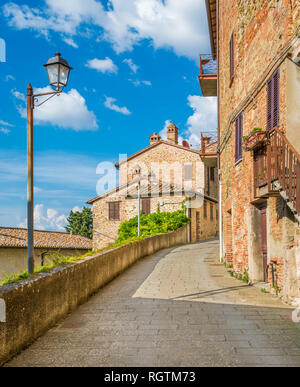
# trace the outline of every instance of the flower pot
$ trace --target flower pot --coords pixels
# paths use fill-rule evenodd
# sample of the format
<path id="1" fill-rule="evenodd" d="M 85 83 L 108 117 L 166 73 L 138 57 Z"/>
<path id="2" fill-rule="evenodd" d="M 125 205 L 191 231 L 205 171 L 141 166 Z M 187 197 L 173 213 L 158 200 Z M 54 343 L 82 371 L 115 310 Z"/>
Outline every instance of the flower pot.
<path id="1" fill-rule="evenodd" d="M 262 145 L 264 145 L 267 139 L 265 131 L 255 131 L 257 132 L 253 132 L 247 139 L 244 139 L 244 141 L 243 145 L 245 150 L 248 151 L 254 150 Z"/>

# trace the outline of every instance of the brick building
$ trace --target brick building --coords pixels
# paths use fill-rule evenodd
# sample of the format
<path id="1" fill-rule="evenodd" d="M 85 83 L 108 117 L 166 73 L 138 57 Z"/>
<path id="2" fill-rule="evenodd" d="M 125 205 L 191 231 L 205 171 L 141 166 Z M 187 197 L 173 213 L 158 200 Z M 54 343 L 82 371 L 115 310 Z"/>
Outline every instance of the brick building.
<path id="1" fill-rule="evenodd" d="M 125 159 L 115 165 L 120 171 L 120 186 L 95 198 L 88 201 L 93 207 L 94 237 L 94 248 L 98 249 L 107 246 L 116 240 L 119 226 L 123 222 L 137 216 L 138 210 L 137 184 L 141 183 L 141 209 L 145 214 L 156 212 L 159 208 L 160 212 L 173 212 L 182 209 L 183 201 L 188 197 L 192 202 L 191 208 L 187 209 L 189 215 L 192 219 L 190 230 L 191 240 L 194 241 L 216 236 L 218 231 L 217 220 L 217 168 L 216 143 L 211 143 L 209 138 L 203 137 L 201 150 L 192 149 L 185 140 L 181 146 L 178 142 L 178 128 L 172 123 L 168 128 L 168 140 L 162 140 L 161 136 L 154 132 L 150 137 L 150 145 Z"/>
<path id="2" fill-rule="evenodd" d="M 221 255 L 228 262 L 232 262 L 235 271 L 242 274 L 246 271 L 253 282 L 266 282 L 288 300 L 300 297 L 300 80 L 300 0 L 246 0 L 240 1 L 230 0 L 224 1 L 206 0 L 212 51 L 212 57 L 201 57 L 199 82 L 204 96 L 218 96 L 219 170 L 221 205 L 222 209 L 220 213 Z M 215 64 L 219 72 L 211 71 Z"/>

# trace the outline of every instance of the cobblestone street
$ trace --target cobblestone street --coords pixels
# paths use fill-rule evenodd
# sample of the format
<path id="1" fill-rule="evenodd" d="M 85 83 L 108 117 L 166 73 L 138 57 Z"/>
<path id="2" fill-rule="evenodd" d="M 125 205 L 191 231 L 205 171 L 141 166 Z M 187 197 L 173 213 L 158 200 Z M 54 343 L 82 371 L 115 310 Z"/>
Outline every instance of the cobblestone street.
<path id="1" fill-rule="evenodd" d="M 218 264 L 218 240 L 164 250 L 141 260 L 104 288 L 67 318 L 56 326 L 5 366 L 217 366 L 300 366 L 300 324 L 293 323 L 291 318 L 293 310 L 271 295 L 262 293 L 258 288 L 250 286 L 230 277 L 223 265 Z"/>

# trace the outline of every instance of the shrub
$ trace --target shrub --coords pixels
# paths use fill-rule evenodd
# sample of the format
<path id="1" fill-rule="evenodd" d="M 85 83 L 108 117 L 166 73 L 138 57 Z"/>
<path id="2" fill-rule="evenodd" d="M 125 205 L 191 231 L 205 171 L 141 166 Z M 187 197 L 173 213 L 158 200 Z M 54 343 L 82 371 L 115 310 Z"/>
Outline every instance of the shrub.
<path id="1" fill-rule="evenodd" d="M 154 235 L 166 233 L 171 232 L 189 223 L 189 218 L 185 216 L 184 211 L 180 211 L 172 212 L 173 213 L 165 212 L 158 212 L 146 215 L 141 213 L 140 223 L 141 221 L 141 237 L 148 237 Z M 129 239 L 136 238 L 138 234 L 138 215 L 136 217 L 122 223 L 119 228 L 117 242 L 122 242 Z"/>

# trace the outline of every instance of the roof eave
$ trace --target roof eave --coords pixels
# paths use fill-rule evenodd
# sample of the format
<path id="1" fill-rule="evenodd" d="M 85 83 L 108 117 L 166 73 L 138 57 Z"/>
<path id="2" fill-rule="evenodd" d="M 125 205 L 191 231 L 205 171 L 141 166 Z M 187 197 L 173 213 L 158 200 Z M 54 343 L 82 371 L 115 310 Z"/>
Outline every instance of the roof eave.
<path id="1" fill-rule="evenodd" d="M 212 21 L 211 15 L 210 0 L 205 0 L 207 14 L 209 31 L 210 37 L 210 41 L 213 58 L 216 59 L 216 49 L 214 39 Z"/>

